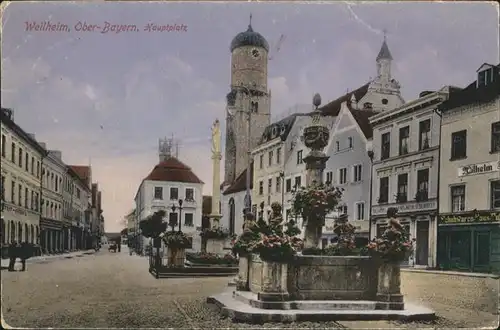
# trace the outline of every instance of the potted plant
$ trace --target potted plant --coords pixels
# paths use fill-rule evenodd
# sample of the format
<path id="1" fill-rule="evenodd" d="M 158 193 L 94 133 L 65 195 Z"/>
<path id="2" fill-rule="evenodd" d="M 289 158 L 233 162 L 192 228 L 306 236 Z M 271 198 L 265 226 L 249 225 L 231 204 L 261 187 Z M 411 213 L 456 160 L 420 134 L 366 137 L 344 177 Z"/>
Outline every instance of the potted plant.
<path id="1" fill-rule="evenodd" d="M 201 237 L 207 239 L 225 239 L 229 237 L 230 235 L 229 230 L 218 227 L 214 227 L 214 228 L 204 228 L 200 234 Z"/>
<path id="2" fill-rule="evenodd" d="M 183 232 L 179 231 L 170 231 L 163 233 L 161 237 L 167 247 L 168 265 L 172 267 L 183 267 L 185 260 L 185 249 L 190 248 L 192 244 L 190 240 Z"/>
<path id="3" fill-rule="evenodd" d="M 253 247 L 254 243 L 259 240 L 261 235 L 258 231 L 257 227 L 251 227 L 255 229 L 253 230 L 248 229 L 244 231 L 239 237 L 235 238 L 231 241 L 232 248 L 232 252 L 234 256 L 238 256 L 238 267 L 239 267 L 237 279 L 236 284 L 238 290 L 249 290 L 249 267 L 250 263 L 249 257 Z"/>

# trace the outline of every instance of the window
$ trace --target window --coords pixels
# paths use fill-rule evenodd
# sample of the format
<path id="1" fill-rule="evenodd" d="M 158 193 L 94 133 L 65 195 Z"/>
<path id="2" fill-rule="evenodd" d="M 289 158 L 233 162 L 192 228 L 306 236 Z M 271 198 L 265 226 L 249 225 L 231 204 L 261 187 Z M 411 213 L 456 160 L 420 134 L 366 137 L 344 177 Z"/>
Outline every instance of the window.
<path id="1" fill-rule="evenodd" d="M 260 181 L 259 184 L 259 195 L 263 195 L 263 181 Z"/>
<path id="2" fill-rule="evenodd" d="M 3 133 L 1 136 L 1 153 L 2 157 L 5 157 L 6 155 L 6 137 Z"/>
<path id="3" fill-rule="evenodd" d="M 295 179 L 295 184 L 294 186 L 296 189 L 301 187 L 301 176 L 296 176 Z"/>
<path id="4" fill-rule="evenodd" d="M 424 120 L 419 123 L 419 150 L 424 150 L 429 148 L 430 146 L 430 137 L 431 119 L 426 119 L 428 120 Z"/>
<path id="5" fill-rule="evenodd" d="M 358 202 L 360 203 L 356 203 L 356 220 L 363 220 L 365 219 L 364 215 L 365 207 L 364 202 Z"/>
<path id="6" fill-rule="evenodd" d="M 382 142 L 381 149 L 381 161 L 390 157 L 390 132 L 388 132 L 381 135 L 381 144 Z"/>
<path id="7" fill-rule="evenodd" d="M 22 168 L 23 164 L 23 149 L 21 148 L 19 148 L 18 157 L 18 166 Z"/>
<path id="8" fill-rule="evenodd" d="M 34 157 L 31 157 L 31 174 L 33 175 L 35 174 L 34 170 L 35 166 L 35 161 Z"/>
<path id="9" fill-rule="evenodd" d="M 172 187 L 170 189 L 170 200 L 177 200 L 179 199 L 178 192 L 178 188 Z"/>
<path id="10" fill-rule="evenodd" d="M 500 122 L 495 122 L 497 123 L 492 123 L 491 132 L 491 152 L 499 152 L 500 150 Z"/>
<path id="11" fill-rule="evenodd" d="M 172 228 L 177 226 L 178 224 L 178 214 L 173 212 L 170 212 L 169 215 L 168 225 Z"/>
<path id="12" fill-rule="evenodd" d="M 268 181 L 268 194 L 271 194 L 272 190 L 272 178 L 269 178 Z"/>
<path id="13" fill-rule="evenodd" d="M 12 142 L 11 145 L 11 162 L 15 163 L 15 156 L 16 150 L 16 146 L 14 142 Z"/>
<path id="14" fill-rule="evenodd" d="M 191 213 L 185 213 L 184 225 L 189 227 L 193 227 L 194 225 L 193 218 L 193 214 Z"/>
<path id="15" fill-rule="evenodd" d="M 466 158 L 467 150 L 467 131 L 465 130 L 464 130 L 452 133 L 451 157 L 451 160 L 460 159 Z"/>
<path id="16" fill-rule="evenodd" d="M 25 188 L 24 199 L 24 206 L 27 210 L 28 206 L 28 201 L 29 193 L 28 188 Z"/>
<path id="17" fill-rule="evenodd" d="M 491 249 L 490 245 L 491 239 L 491 235 L 489 231 L 482 231 L 484 232 L 476 231 L 474 239 L 476 246 L 475 250 L 474 248 L 475 256 L 474 258 L 476 266 L 490 266 L 490 253 Z"/>
<path id="18" fill-rule="evenodd" d="M 388 202 L 389 188 L 389 177 L 383 177 L 379 179 L 379 197 L 378 202 L 379 204 Z"/>
<path id="19" fill-rule="evenodd" d="M 25 170 L 28 171 L 29 171 L 29 155 L 27 151 L 25 154 Z"/>
<path id="20" fill-rule="evenodd" d="M 397 180 L 398 189 L 396 197 L 396 202 L 399 203 L 407 202 L 408 200 L 408 174 L 406 173 L 402 173 L 404 174 L 399 174 Z"/>
<path id="21" fill-rule="evenodd" d="M 162 200 L 163 198 L 163 191 L 162 187 L 154 187 L 154 199 L 158 200 Z"/>
<path id="22" fill-rule="evenodd" d="M 1 182 L 0 193 L 1 193 L 0 197 L 2 201 L 5 201 L 5 176 L 2 175 L 1 178 Z"/>
<path id="23" fill-rule="evenodd" d="M 281 178 L 282 177 L 278 176 L 276 178 L 276 192 L 279 192 L 277 193 L 281 192 Z"/>
<path id="24" fill-rule="evenodd" d="M 37 161 L 36 172 L 36 176 L 39 177 L 40 175 L 40 161 Z"/>
<path id="25" fill-rule="evenodd" d="M 381 100 L 383 105 L 387 105 L 388 103 L 388 99 L 385 98 Z"/>
<path id="26" fill-rule="evenodd" d="M 354 138 L 350 137 L 348 139 L 348 144 L 349 148 L 353 148 L 353 139 Z"/>
<path id="27" fill-rule="evenodd" d="M 33 191 L 31 191 L 31 209 L 33 210 L 35 207 L 35 199 L 34 195 L 35 196 Z"/>
<path id="28" fill-rule="evenodd" d="M 492 181 L 491 184 L 491 208 L 493 209 L 500 208 L 500 180 L 496 180 L 498 181 Z"/>
<path id="29" fill-rule="evenodd" d="M 287 179 L 286 182 L 286 192 L 290 192 L 292 189 L 291 179 Z"/>
<path id="30" fill-rule="evenodd" d="M 301 150 L 299 151 L 297 151 L 297 165 L 299 165 L 303 163 L 303 151 Z"/>
<path id="31" fill-rule="evenodd" d="M 407 126 L 399 129 L 399 155 L 404 155 L 408 153 L 409 149 L 409 136 L 410 130 L 409 126 Z"/>
<path id="32" fill-rule="evenodd" d="M 343 204 L 338 207 L 338 212 L 341 214 L 347 214 L 348 208 L 346 204 Z"/>
<path id="33" fill-rule="evenodd" d="M 76 194 L 77 198 L 81 198 L 81 190 L 78 188 L 76 188 Z"/>
<path id="34" fill-rule="evenodd" d="M 16 184 L 14 180 L 12 180 L 11 185 L 11 201 L 14 205 L 15 201 L 15 198 Z"/>
<path id="35" fill-rule="evenodd" d="M 333 173 L 334 172 L 330 171 L 326 173 L 326 180 L 325 180 L 327 184 L 329 184 L 333 183 Z"/>
<path id="36" fill-rule="evenodd" d="M 362 165 L 360 164 L 358 165 L 353 166 L 353 181 L 356 182 L 360 182 L 362 179 Z"/>
<path id="37" fill-rule="evenodd" d="M 185 200 L 190 201 L 194 201 L 194 189 L 192 188 L 186 188 L 185 191 Z"/>
<path id="38" fill-rule="evenodd" d="M 417 193 L 416 198 L 415 198 L 417 202 L 427 201 L 428 199 L 429 187 L 429 169 L 422 169 L 417 172 Z"/>
<path id="39" fill-rule="evenodd" d="M 276 163 L 279 164 L 281 163 L 281 150 L 283 149 L 279 148 L 277 149 L 276 158 Z"/>
<path id="40" fill-rule="evenodd" d="M 23 189 L 21 184 L 18 184 L 18 205 L 21 206 L 22 206 L 22 193 Z"/>
<path id="41" fill-rule="evenodd" d="M 273 156 L 273 151 L 269 151 L 268 156 L 268 166 L 272 166 Z"/>
<path id="42" fill-rule="evenodd" d="M 465 185 L 461 185 L 459 186 L 455 186 L 451 187 L 452 211 L 453 212 L 460 212 L 465 210 Z"/>
<path id="43" fill-rule="evenodd" d="M 477 86 L 478 87 L 486 86 L 489 82 L 493 82 L 494 78 L 494 73 L 492 68 L 485 70 L 478 73 L 478 77 Z"/>
<path id="44" fill-rule="evenodd" d="M 339 151 L 340 149 L 340 145 L 339 141 L 336 141 L 336 150 Z"/>
<path id="45" fill-rule="evenodd" d="M 57 177 L 59 176 L 56 175 L 55 182 L 55 192 L 58 192 L 59 191 L 59 187 L 58 183 L 60 183 L 57 181 L 61 179 Z"/>
<path id="46" fill-rule="evenodd" d="M 347 170 L 346 168 L 342 168 L 340 169 L 339 170 L 339 184 L 346 184 L 347 180 Z"/>
<path id="47" fill-rule="evenodd" d="M 235 232 L 235 205 L 234 198 L 230 198 L 229 203 L 229 230 L 231 234 L 234 234 Z"/>
<path id="48" fill-rule="evenodd" d="M 259 157 L 259 168 L 262 169 L 263 167 L 263 161 L 264 157 L 265 156 L 261 155 Z"/>

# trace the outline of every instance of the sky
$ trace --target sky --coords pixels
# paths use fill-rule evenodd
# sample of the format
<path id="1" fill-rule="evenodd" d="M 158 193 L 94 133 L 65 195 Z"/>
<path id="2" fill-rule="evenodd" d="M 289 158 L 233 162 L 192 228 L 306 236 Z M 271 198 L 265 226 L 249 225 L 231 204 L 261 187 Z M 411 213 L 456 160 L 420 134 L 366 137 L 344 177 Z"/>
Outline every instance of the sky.
<path id="1" fill-rule="evenodd" d="M 387 30 L 387 42 L 393 57 L 392 75 L 401 83 L 404 100 L 416 99 L 420 91 L 437 89 L 446 85 L 464 87 L 475 79 L 475 71 L 484 62 L 499 63 L 499 23 L 498 6 L 493 3 L 374 3 L 337 2 L 310 4 L 296 2 L 284 3 L 138 3 L 106 3 L 94 1 L 89 3 L 11 3 L 2 7 L 2 53 L 1 106 L 14 109 L 14 120 L 26 131 L 35 134 L 38 141 L 46 143 L 49 149 L 62 151 L 63 160 L 70 165 L 92 165 L 92 177 L 102 191 L 106 231 L 120 231 L 123 217 L 134 207 L 134 197 L 141 182 L 158 162 L 158 138 L 173 135 L 180 141 L 179 157 L 205 182 L 204 193 L 211 194 L 212 183 L 210 151 L 211 125 L 216 118 L 220 119 L 224 133 L 225 95 L 230 91 L 230 42 L 236 34 L 246 30 L 251 12 L 253 28 L 269 41 L 270 51 L 268 86 L 272 91 L 271 111 L 274 118 L 284 117 L 295 105 L 310 105 L 314 92 L 320 93 L 325 103 L 363 85 L 376 75 L 375 59 L 383 40 L 383 30 Z M 97 25 L 104 27 L 106 23 L 136 25 L 139 31 L 119 32 L 83 31 L 82 26 Z M 29 31 L 33 24 L 46 22 L 67 24 L 69 31 Z M 176 24 L 186 26 L 177 32 L 143 30 L 147 24 Z"/>

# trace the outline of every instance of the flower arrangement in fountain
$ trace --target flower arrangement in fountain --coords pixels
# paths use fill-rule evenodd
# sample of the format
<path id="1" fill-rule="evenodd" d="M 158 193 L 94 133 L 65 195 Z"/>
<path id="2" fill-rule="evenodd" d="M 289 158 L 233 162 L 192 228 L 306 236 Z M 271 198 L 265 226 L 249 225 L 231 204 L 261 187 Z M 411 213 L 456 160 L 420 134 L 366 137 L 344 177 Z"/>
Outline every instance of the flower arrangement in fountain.
<path id="1" fill-rule="evenodd" d="M 232 253 L 235 255 L 246 255 L 252 252 L 252 248 L 255 242 L 259 240 L 261 236 L 259 232 L 255 231 L 248 230 L 243 232 L 240 236 L 232 239 L 231 243 L 232 249 Z"/>
<path id="2" fill-rule="evenodd" d="M 397 210 L 396 208 L 389 208 L 387 212 L 389 219 L 389 226 L 380 237 L 375 238 L 366 246 L 369 254 L 386 262 L 394 262 L 398 263 L 407 259 L 414 249 L 414 239 L 410 239 L 410 235 L 399 222 L 396 218 Z"/>
<path id="3" fill-rule="evenodd" d="M 192 244 L 188 237 L 181 231 L 169 231 L 162 233 L 161 237 L 164 242 L 166 246 L 171 247 L 169 248 L 182 249 L 189 248 Z"/>
<path id="4" fill-rule="evenodd" d="M 191 262 L 197 264 L 225 265 L 234 265 L 238 264 L 238 260 L 230 253 L 223 255 L 223 256 L 215 253 L 197 252 L 186 252 L 186 259 Z"/>
<path id="5" fill-rule="evenodd" d="M 326 215 L 337 209 L 339 203 L 342 197 L 343 189 L 340 189 L 328 184 L 314 184 L 309 187 L 300 187 L 293 192 L 292 205 L 292 212 L 295 214 L 301 215 L 304 220 L 309 221 L 318 221 L 320 220 L 324 222 Z"/>
<path id="6" fill-rule="evenodd" d="M 230 234 L 229 230 L 219 227 L 215 227 L 211 228 L 205 228 L 200 234 L 200 236 L 206 239 L 224 239 L 229 238 Z"/>
<path id="7" fill-rule="evenodd" d="M 291 237 L 287 235 L 281 235 L 273 234 L 267 235 L 261 234 L 260 239 L 252 244 L 251 251 L 260 255 L 260 258 L 265 261 L 276 262 L 287 262 L 303 247 L 303 241 L 297 237 Z"/>

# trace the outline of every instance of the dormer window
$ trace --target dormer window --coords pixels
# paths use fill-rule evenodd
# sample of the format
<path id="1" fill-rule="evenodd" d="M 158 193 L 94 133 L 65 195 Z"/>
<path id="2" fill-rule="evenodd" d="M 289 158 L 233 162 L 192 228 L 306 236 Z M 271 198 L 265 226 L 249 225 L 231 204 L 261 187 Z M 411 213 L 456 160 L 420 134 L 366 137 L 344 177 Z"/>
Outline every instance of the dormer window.
<path id="1" fill-rule="evenodd" d="M 367 102 L 363 104 L 364 109 L 372 109 L 372 104 L 371 102 Z"/>
<path id="2" fill-rule="evenodd" d="M 251 112 L 253 113 L 257 113 L 258 111 L 258 102 L 251 102 Z"/>
<path id="3" fill-rule="evenodd" d="M 495 74 L 499 74 L 496 71 L 494 66 L 485 63 L 485 64 L 482 65 L 478 71 L 477 84 L 477 88 L 482 87 L 487 85 L 495 80 Z"/>

